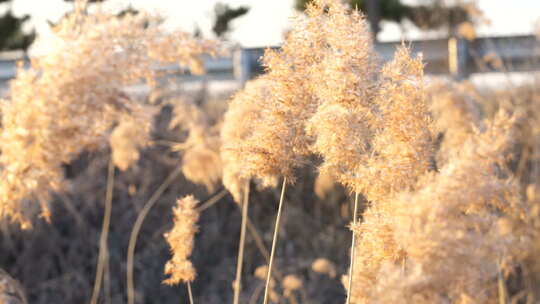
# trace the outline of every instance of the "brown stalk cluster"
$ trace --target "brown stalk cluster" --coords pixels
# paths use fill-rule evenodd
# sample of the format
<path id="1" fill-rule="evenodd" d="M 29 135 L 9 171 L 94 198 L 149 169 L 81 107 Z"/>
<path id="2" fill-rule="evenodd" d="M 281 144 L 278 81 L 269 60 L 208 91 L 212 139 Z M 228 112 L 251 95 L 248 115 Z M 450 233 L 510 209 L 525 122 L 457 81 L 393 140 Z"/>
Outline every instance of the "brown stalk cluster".
<path id="1" fill-rule="evenodd" d="M 225 114 L 223 124 L 221 130 L 221 139 L 222 143 L 221 152 L 221 158 L 223 161 L 223 184 L 231 193 L 238 204 L 242 201 L 242 195 L 243 187 L 250 177 L 243 169 L 243 164 L 245 155 L 244 150 L 238 148 L 245 145 L 245 141 L 253 136 L 253 132 L 260 122 L 262 114 L 260 110 L 268 99 L 270 99 L 269 82 L 265 77 L 248 82 L 243 90 L 235 94 L 230 102 L 228 111 Z"/>
<path id="2" fill-rule="evenodd" d="M 519 185 L 508 168 L 508 157 L 515 146 L 516 130 L 521 128 L 522 122 L 505 114 L 483 122 L 478 105 L 463 85 L 436 84 L 428 88 L 424 83 L 422 58 L 412 58 L 406 46 L 399 48 L 391 61 L 379 68 L 366 22 L 357 12 L 351 12 L 338 1 L 320 0 L 307 7 L 307 18 L 297 18 L 281 50 L 268 50 L 263 58 L 269 72 L 233 98 L 224 124 L 222 157 L 225 164 L 225 173 L 237 179 L 259 178 L 266 184 L 273 184 L 279 175 L 294 180 L 294 169 L 304 163 L 310 154 L 322 155 L 321 173 L 333 178 L 366 198 L 368 205 L 361 222 L 352 228 L 359 239 L 356 249 L 352 293 L 352 303 L 492 303 L 498 296 L 498 276 L 506 274 L 534 252 L 531 240 L 537 238 L 530 228 L 536 223 L 529 211 L 539 209 L 521 198 Z M 436 145 L 435 133 L 442 134 L 440 145 Z M 235 182 L 227 186 L 235 193 Z"/>
<path id="3" fill-rule="evenodd" d="M 293 180 L 293 171 L 312 153 L 324 157 L 320 170 L 322 174 L 333 177 L 353 191 L 361 193 L 370 201 L 378 202 L 400 191 L 412 189 L 421 175 L 429 170 L 434 153 L 429 110 L 424 96 L 423 67 L 420 57 L 412 60 L 406 47 L 400 48 L 392 61 L 379 68 L 367 24 L 358 11 L 351 12 L 338 1 L 326 1 L 320 0 L 307 7 L 307 18 L 298 18 L 280 51 L 267 51 L 263 59 L 269 71 L 258 82 L 265 81 L 264 85 L 251 85 L 234 99 L 227 114 L 232 117 L 249 117 L 245 125 L 238 128 L 245 131 L 230 138 L 230 147 L 222 152 L 225 164 L 229 160 L 242 178 L 257 177 L 268 185 L 280 175 Z M 373 242 L 384 242 L 385 226 L 381 224 L 382 230 L 373 232 L 380 237 Z M 239 123 L 234 119 L 226 119 L 223 127 L 232 129 Z M 249 114 L 245 114 L 243 107 L 248 107 Z M 383 245 L 392 250 L 390 243 Z"/>
<path id="4" fill-rule="evenodd" d="M 177 200 L 177 205 L 174 209 L 174 225 L 171 231 L 165 234 L 165 238 L 169 244 L 173 257 L 165 264 L 165 273 L 171 276 L 163 282 L 169 285 L 174 285 L 183 282 L 193 282 L 196 276 L 196 271 L 189 259 L 194 247 L 194 234 L 198 231 L 197 222 L 199 218 L 199 213 L 196 209 L 198 202 L 192 195 Z"/>
<path id="5" fill-rule="evenodd" d="M 306 122 L 312 117 L 323 98 L 330 98 L 347 96 L 355 90 L 351 85 L 355 81 L 364 85 L 356 76 L 364 80 L 370 77 L 358 72 L 347 79 L 341 71 L 356 70 L 370 64 L 371 58 L 365 55 L 372 42 L 362 34 L 366 29 L 363 24 L 346 23 L 350 17 L 360 22 L 361 18 L 358 14 L 351 16 L 345 15 L 346 8 L 340 4 L 330 1 L 316 1 L 308 9 L 308 18 L 298 17 L 294 20 L 293 27 L 280 50 L 268 50 L 265 54 L 263 60 L 268 71 L 259 82 L 264 81 L 265 85 L 251 86 L 243 93 L 237 95 L 234 102 L 230 106 L 229 111 L 241 113 L 244 104 L 242 99 L 255 99 L 250 103 L 255 105 L 255 113 L 248 123 L 252 126 L 243 135 L 237 146 L 231 144 L 231 149 L 236 150 L 243 155 L 238 171 L 245 178 L 257 177 L 266 185 L 274 185 L 279 177 L 285 177 L 290 181 L 294 181 L 294 170 L 306 162 L 306 156 L 311 155 L 310 147 L 312 139 L 306 134 Z M 326 4 L 329 6 L 329 14 L 324 13 Z"/>
<path id="6" fill-rule="evenodd" d="M 174 107 L 173 118 L 170 123 L 170 128 L 180 127 L 188 132 L 187 139 L 183 143 L 173 146 L 174 150 L 183 150 L 182 171 L 185 177 L 193 183 L 205 185 L 208 191 L 212 192 L 220 181 L 222 177 L 222 161 L 220 155 L 220 151 L 221 141 L 219 135 L 218 124 L 212 125 L 208 114 L 204 112 L 202 108 L 189 99 L 183 98 L 174 98 L 166 102 Z"/>
<path id="7" fill-rule="evenodd" d="M 150 132 L 153 112 L 150 108 L 146 111 L 142 111 L 142 109 L 136 113 L 142 117 L 134 117 L 134 115 L 125 115 L 119 118 L 118 124 L 111 133 L 109 139 L 112 155 L 112 159 L 115 165 L 120 169 L 124 171 L 128 169 L 130 166 L 138 161 L 140 155 L 139 150 L 143 147 L 147 146 L 150 140 Z"/>
<path id="8" fill-rule="evenodd" d="M 540 252 L 540 210 L 540 115 L 540 82 L 538 78 L 534 78 L 531 82 L 505 90 L 493 90 L 484 96 L 486 108 L 501 108 L 520 114 L 523 118 L 518 126 L 518 131 L 516 135 L 516 156 L 513 170 L 516 178 L 520 183 L 521 192 L 525 198 L 530 210 L 527 218 L 527 226 L 521 228 L 530 233 L 530 237 L 533 241 L 532 247 L 525 253 L 529 256 L 521 262 L 526 272 L 525 280 L 529 281 L 527 291 L 531 293 L 533 299 L 540 299 L 540 263 L 538 259 Z"/>
<path id="9" fill-rule="evenodd" d="M 352 189 L 376 197 L 377 193 L 388 192 L 414 184 L 415 177 L 429 166 L 431 146 L 430 118 L 425 104 L 422 79 L 423 73 L 421 59 L 411 59 L 407 50 L 403 48 L 397 52 L 396 58 L 381 69 L 377 69 L 377 62 L 367 24 L 357 11 L 349 12 L 348 8 L 337 1 L 321 1 L 313 2 L 307 9 L 307 18 L 298 17 L 282 48 L 278 51 L 268 50 L 263 58 L 269 72 L 262 77 L 266 85 L 250 86 L 243 92 L 238 94 L 230 105 L 228 116 L 250 110 L 247 128 L 240 138 L 225 149 L 229 155 L 223 155 L 223 161 L 233 163 L 244 178 L 256 177 L 271 186 L 280 175 L 294 181 L 293 169 L 306 162 L 307 155 L 318 154 L 325 158 L 320 170 L 330 174 Z M 238 120 L 226 119 L 224 128 L 235 128 Z M 230 153 L 237 153 L 243 155 L 234 159 Z M 383 184 L 391 180 L 392 184 Z M 224 139 L 224 146 L 229 141 Z"/>
<path id="10" fill-rule="evenodd" d="M 490 303 L 497 298 L 497 275 L 505 269 L 511 269 L 516 261 L 521 261 L 531 244 L 526 232 L 528 205 L 520 199 L 518 183 L 510 178 L 504 168 L 506 157 L 515 137 L 515 122 L 507 116 L 501 114 L 493 122 L 486 122 L 486 131 L 473 133 L 459 151 L 436 173 L 432 172 L 422 177 L 414 191 L 404 191 L 369 208 L 363 215 L 363 222 L 355 227 L 355 232 L 360 235 L 354 277 L 354 303 L 457 303 Z"/>
<path id="11" fill-rule="evenodd" d="M 440 141 L 437 156 L 437 165 L 441 166 L 445 164 L 450 156 L 448 154 L 456 152 L 471 134 L 473 134 L 475 129 L 481 127 L 481 109 L 474 92 L 471 92 L 471 88 L 463 83 L 458 84 L 449 82 L 438 81 L 431 84 L 426 88 L 428 101 L 433 118 L 435 131 L 438 133 Z"/>
<path id="12" fill-rule="evenodd" d="M 423 94 L 423 76 L 421 59 L 411 59 L 406 48 L 402 48 L 397 51 L 394 60 L 384 65 L 381 71 L 366 88 L 358 88 L 367 100 L 360 96 L 355 101 L 347 101 L 348 95 L 336 101 L 326 99 L 309 122 L 308 129 L 316 139 L 312 149 L 325 159 L 320 170 L 332 174 L 342 183 L 354 191 L 361 193 L 370 201 L 378 201 L 394 192 L 412 187 L 419 176 L 429 169 L 433 151 L 430 116 Z M 365 86 L 365 80 L 357 79 Z"/>
<path id="13" fill-rule="evenodd" d="M 51 191 L 58 191 L 62 189 L 64 182 L 62 165 L 68 163 L 83 151 L 105 147 L 112 127 L 118 124 L 110 139 L 114 162 L 123 170 L 138 158 L 137 149 L 146 145 L 151 123 L 151 109 L 122 92 L 126 86 L 140 83 L 143 79 L 152 86 L 157 75 L 156 68 L 160 63 L 177 63 L 189 67 L 194 71 L 200 70 L 201 64 L 199 57 L 200 53 L 213 53 L 217 47 L 214 42 L 195 39 L 182 32 L 168 32 L 161 29 L 159 18 L 140 13 L 121 17 L 99 10 L 89 14 L 79 2 L 74 13 L 65 17 L 54 27 L 56 47 L 44 56 L 32 59 L 30 69 L 20 68 L 11 84 L 10 98 L 2 101 L 1 157 L 0 216 L 18 223 L 24 228 L 31 227 L 31 218 L 37 209 L 32 201 L 39 201 L 43 216 L 48 218 L 50 214 L 48 203 Z"/>
<path id="14" fill-rule="evenodd" d="M 186 141 L 173 148 L 183 151 L 182 171 L 188 179 L 213 191 L 220 179 L 238 203 L 243 201 L 244 187 L 253 177 L 266 186 L 275 185 L 280 177 L 295 181 L 295 170 L 315 155 L 321 157 L 316 193 L 323 198 L 336 181 L 364 197 L 366 205 L 360 222 L 351 226 L 357 240 L 352 274 L 351 303 L 495 303 L 501 296 L 501 279 L 522 265 L 539 270 L 540 187 L 537 183 L 539 159 L 538 94 L 526 105 L 509 102 L 514 113 L 513 117 L 500 110 L 494 118 L 482 121 L 479 106 L 464 85 L 437 83 L 429 87 L 425 85 L 421 57 L 413 58 L 406 47 L 399 47 L 392 60 L 381 66 L 374 51 L 368 26 L 363 17 L 337 0 L 316 0 L 308 6 L 306 17 L 298 17 L 281 50 L 268 50 L 264 57 L 267 73 L 249 84 L 232 98 L 222 124 L 213 121 L 197 103 L 188 99 L 171 99 L 166 102 L 175 108 L 171 128 L 181 126 L 188 133 Z M 111 146 L 114 164 L 124 171 L 138 160 L 140 149 L 148 144 L 154 108 L 127 95 L 122 90 L 144 79 L 150 85 L 156 84 L 156 63 L 173 62 L 189 66 L 194 74 L 202 71 L 201 53 L 213 53 L 217 48 L 214 42 L 193 39 L 184 33 L 162 31 L 158 18 L 143 14 L 118 17 L 100 11 L 90 14 L 79 6 L 56 27 L 57 49 L 42 58 L 33 59 L 30 70 L 20 69 L 11 86 L 11 98 L 2 101 L 0 215 L 27 227 L 37 207 L 32 201 L 40 202 L 43 215 L 47 217 L 50 191 L 61 191 L 64 182 L 62 165 L 70 162 L 83 151 Z M 190 260 L 199 216 L 196 199 L 191 195 L 178 200 L 174 212 L 174 227 L 165 235 L 173 257 L 165 264 L 166 284 L 190 283 L 196 278 L 196 272 Z M 298 275 L 288 275 L 281 282 L 285 297 L 294 302 L 305 281 Z M 337 267 L 327 259 L 317 259 L 311 266 L 313 271 L 334 278 L 338 273 Z M 520 162 L 512 168 L 510 157 L 518 145 L 522 148 Z M 270 279 L 270 299 L 280 301 L 276 281 Z M 255 276 L 265 280 L 271 267 L 265 266 L 257 269 Z"/>

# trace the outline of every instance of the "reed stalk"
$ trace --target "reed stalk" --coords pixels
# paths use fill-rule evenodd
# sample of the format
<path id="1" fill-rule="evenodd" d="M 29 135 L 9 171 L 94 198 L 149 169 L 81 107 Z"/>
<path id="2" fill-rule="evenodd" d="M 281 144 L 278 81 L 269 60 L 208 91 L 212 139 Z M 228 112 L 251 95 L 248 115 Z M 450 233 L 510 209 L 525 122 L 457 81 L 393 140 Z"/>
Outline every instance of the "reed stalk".
<path id="1" fill-rule="evenodd" d="M 264 295 L 264 299 L 263 303 L 268 304 L 269 296 L 269 290 L 273 264 L 278 237 L 279 230 L 283 204 L 284 202 L 284 198 L 286 187 L 287 178 L 283 179 L 282 187 L 279 204 L 276 219 L 271 250 L 270 258 L 267 275 Z"/>

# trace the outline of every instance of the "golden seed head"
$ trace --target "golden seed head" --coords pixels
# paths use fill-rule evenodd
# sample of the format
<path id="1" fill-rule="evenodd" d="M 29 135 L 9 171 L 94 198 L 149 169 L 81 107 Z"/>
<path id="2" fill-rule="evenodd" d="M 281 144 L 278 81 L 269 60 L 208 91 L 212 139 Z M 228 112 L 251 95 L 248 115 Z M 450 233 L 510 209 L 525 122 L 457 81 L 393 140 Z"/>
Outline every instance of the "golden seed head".
<path id="1" fill-rule="evenodd" d="M 533 202 L 537 202 L 538 200 L 538 193 L 537 186 L 534 184 L 529 184 L 526 189 L 526 196 L 528 201 L 532 203 Z"/>
<path id="2" fill-rule="evenodd" d="M 192 253 L 194 245 L 194 236 L 198 229 L 197 222 L 199 218 L 199 214 L 196 208 L 198 201 L 191 195 L 178 200 L 177 205 L 174 209 L 174 225 L 171 231 L 164 235 L 171 249 L 172 257 L 165 265 L 165 273 L 171 276 L 163 282 L 171 286 L 182 282 L 192 282 L 196 276 L 196 271 L 189 259 Z"/>
<path id="3" fill-rule="evenodd" d="M 281 283 L 284 290 L 291 291 L 297 290 L 303 287 L 303 282 L 299 276 L 293 274 L 289 274 L 284 277 Z"/>
<path id="4" fill-rule="evenodd" d="M 336 268 L 334 263 L 327 259 L 323 258 L 318 258 L 313 262 L 311 267 L 313 271 L 319 273 L 328 275 L 331 278 L 335 278 L 337 274 Z"/>
<path id="5" fill-rule="evenodd" d="M 266 280 L 266 279 L 268 272 L 268 266 L 266 265 L 261 265 L 256 268 L 254 273 L 255 277 L 262 280 Z"/>
<path id="6" fill-rule="evenodd" d="M 178 31 L 166 31 L 160 25 L 160 18 L 143 13 L 119 17 L 115 14 L 101 10 L 86 12 L 78 5 L 74 12 L 67 15 L 53 29 L 54 47 L 44 56 L 32 58 L 30 69 L 20 67 L 10 85 L 10 98 L 1 102 L 2 128 L 0 135 L 0 164 L 2 168 L 0 188 L 0 217 L 6 217 L 26 227 L 31 226 L 31 220 L 40 208 L 28 207 L 26 202 L 37 201 L 46 207 L 51 191 L 61 191 L 64 183 L 63 165 L 70 162 L 84 151 L 105 148 L 109 140 L 113 153 L 113 160 L 118 167 L 125 169 L 139 158 L 138 149 L 146 145 L 153 111 L 139 101 L 123 92 L 126 87 L 139 83 L 143 78 L 150 87 L 155 83 L 155 63 L 192 65 L 194 70 L 201 68 L 199 58 L 202 53 L 214 53 L 218 48 L 217 42 L 192 38 L 189 34 Z M 118 124 L 110 139 L 111 129 Z M 42 214 L 47 215 L 48 211 L 43 209 Z"/>

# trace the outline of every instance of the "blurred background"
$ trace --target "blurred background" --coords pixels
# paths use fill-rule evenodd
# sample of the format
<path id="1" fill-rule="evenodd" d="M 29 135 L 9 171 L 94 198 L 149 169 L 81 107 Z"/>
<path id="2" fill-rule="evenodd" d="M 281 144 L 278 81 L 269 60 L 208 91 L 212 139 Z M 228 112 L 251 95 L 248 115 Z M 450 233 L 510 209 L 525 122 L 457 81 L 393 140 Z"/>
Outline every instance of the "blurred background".
<path id="1" fill-rule="evenodd" d="M 415 39 L 442 38 L 456 32 L 462 22 L 472 22 L 479 37 L 490 36 L 502 36 L 531 34 L 539 16 L 540 2 L 532 0 L 501 1 L 481 0 L 474 1 L 414 0 L 350 0 L 351 7 L 357 7 L 366 13 L 376 30 L 378 41 L 387 41 Z M 289 26 L 289 18 L 302 11 L 308 0 L 286 0 L 276 1 L 238 0 L 224 1 L 204 0 L 200 1 L 136 0 L 109 0 L 104 2 L 107 7 L 119 12 L 128 8 L 157 12 L 164 16 L 168 25 L 172 27 L 180 27 L 187 31 L 197 32 L 206 37 L 225 37 L 246 47 L 263 47 L 279 45 Z M 71 7 L 70 2 L 59 0 L 36 1 L 28 0 L 3 0 L 1 6 L 3 37 L 8 40 L 6 33 L 10 31 L 10 37 L 15 37 L 19 31 L 28 34 L 35 31 L 43 35 L 49 31 L 48 23 L 58 21 Z M 32 39 L 8 45 L 2 44 L 2 48 L 15 48 L 27 45 Z"/>
<path id="2" fill-rule="evenodd" d="M 378 51 L 384 60 L 389 60 L 395 46 L 404 41 L 410 42 L 414 52 L 423 54 L 427 73 L 447 75 L 459 79 L 469 78 L 476 83 L 502 84 L 512 79 L 513 83 L 522 81 L 527 75 L 512 72 L 536 70 L 535 56 L 537 55 L 535 33 L 539 27 L 540 2 L 532 0 L 501 1 L 473 0 L 349 0 L 350 6 L 364 11 L 371 26 Z M 143 10 L 162 15 L 164 27 L 172 29 L 179 28 L 205 38 L 217 38 L 227 41 L 233 50 L 228 58 L 210 59 L 205 62 L 209 73 L 205 79 L 235 80 L 231 82 L 209 83 L 210 87 L 215 87 L 219 90 L 230 90 L 261 73 L 262 69 L 258 61 L 266 47 L 276 47 L 281 44 L 290 26 L 291 17 L 301 15 L 309 0 L 252 1 L 181 1 L 110 0 L 98 2 L 106 9 L 122 14 Z M 6 81 L 13 77 L 15 72 L 15 61 L 30 56 L 38 56 L 54 46 L 55 41 L 50 28 L 72 8 L 72 2 L 59 0 L 36 1 L 28 0 L 0 0 L 0 51 L 9 51 L 0 55 L 0 88 L 5 93 Z M 501 70 L 501 62 L 505 62 L 503 78 L 500 73 L 481 75 L 494 70 Z"/>

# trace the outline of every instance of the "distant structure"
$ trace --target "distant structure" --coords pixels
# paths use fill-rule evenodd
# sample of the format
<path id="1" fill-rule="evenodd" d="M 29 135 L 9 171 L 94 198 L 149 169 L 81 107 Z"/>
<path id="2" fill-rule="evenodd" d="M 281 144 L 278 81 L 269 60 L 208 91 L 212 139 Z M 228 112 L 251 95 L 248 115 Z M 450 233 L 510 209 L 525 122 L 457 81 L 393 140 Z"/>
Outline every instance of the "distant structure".
<path id="1" fill-rule="evenodd" d="M 403 43 L 410 46 L 413 54 L 422 54 L 427 74 L 449 75 L 458 81 L 468 78 L 471 74 L 491 72 L 511 72 L 540 71 L 540 42 L 535 36 L 529 35 L 522 36 L 494 37 L 478 38 L 471 41 L 461 38 L 410 41 Z M 244 48 L 236 47 L 231 57 L 206 57 L 205 62 L 207 74 L 202 76 L 195 76 L 180 70 L 176 64 L 159 68 L 172 72 L 171 78 L 176 77 L 184 82 L 207 80 L 215 81 L 228 80 L 238 81 L 241 86 L 247 81 L 263 73 L 264 69 L 260 60 L 264 53 L 265 48 Z M 7 90 L 8 81 L 15 76 L 16 66 L 17 61 L 29 62 L 23 51 L 12 51 L 0 53 L 0 95 Z M 391 60 L 395 50 L 402 42 L 387 42 L 375 44 L 375 48 L 383 62 Z M 280 47 L 271 47 L 277 49 Z"/>
<path id="2" fill-rule="evenodd" d="M 529 35 L 522 36 L 496 37 L 479 38 L 469 41 L 463 38 L 457 38 L 409 41 L 404 43 L 410 47 L 414 55 L 422 54 L 425 64 L 425 72 L 429 74 L 447 74 L 458 80 L 463 80 L 475 73 L 495 72 L 499 71 L 508 72 L 518 72 L 540 70 L 540 42 L 535 36 Z M 243 83 L 255 77 L 264 71 L 260 59 L 264 52 L 264 48 L 245 48 L 238 51 L 235 60 L 237 66 L 235 70 L 237 79 Z M 383 62 L 391 60 L 395 50 L 402 42 L 375 43 L 375 48 Z"/>

